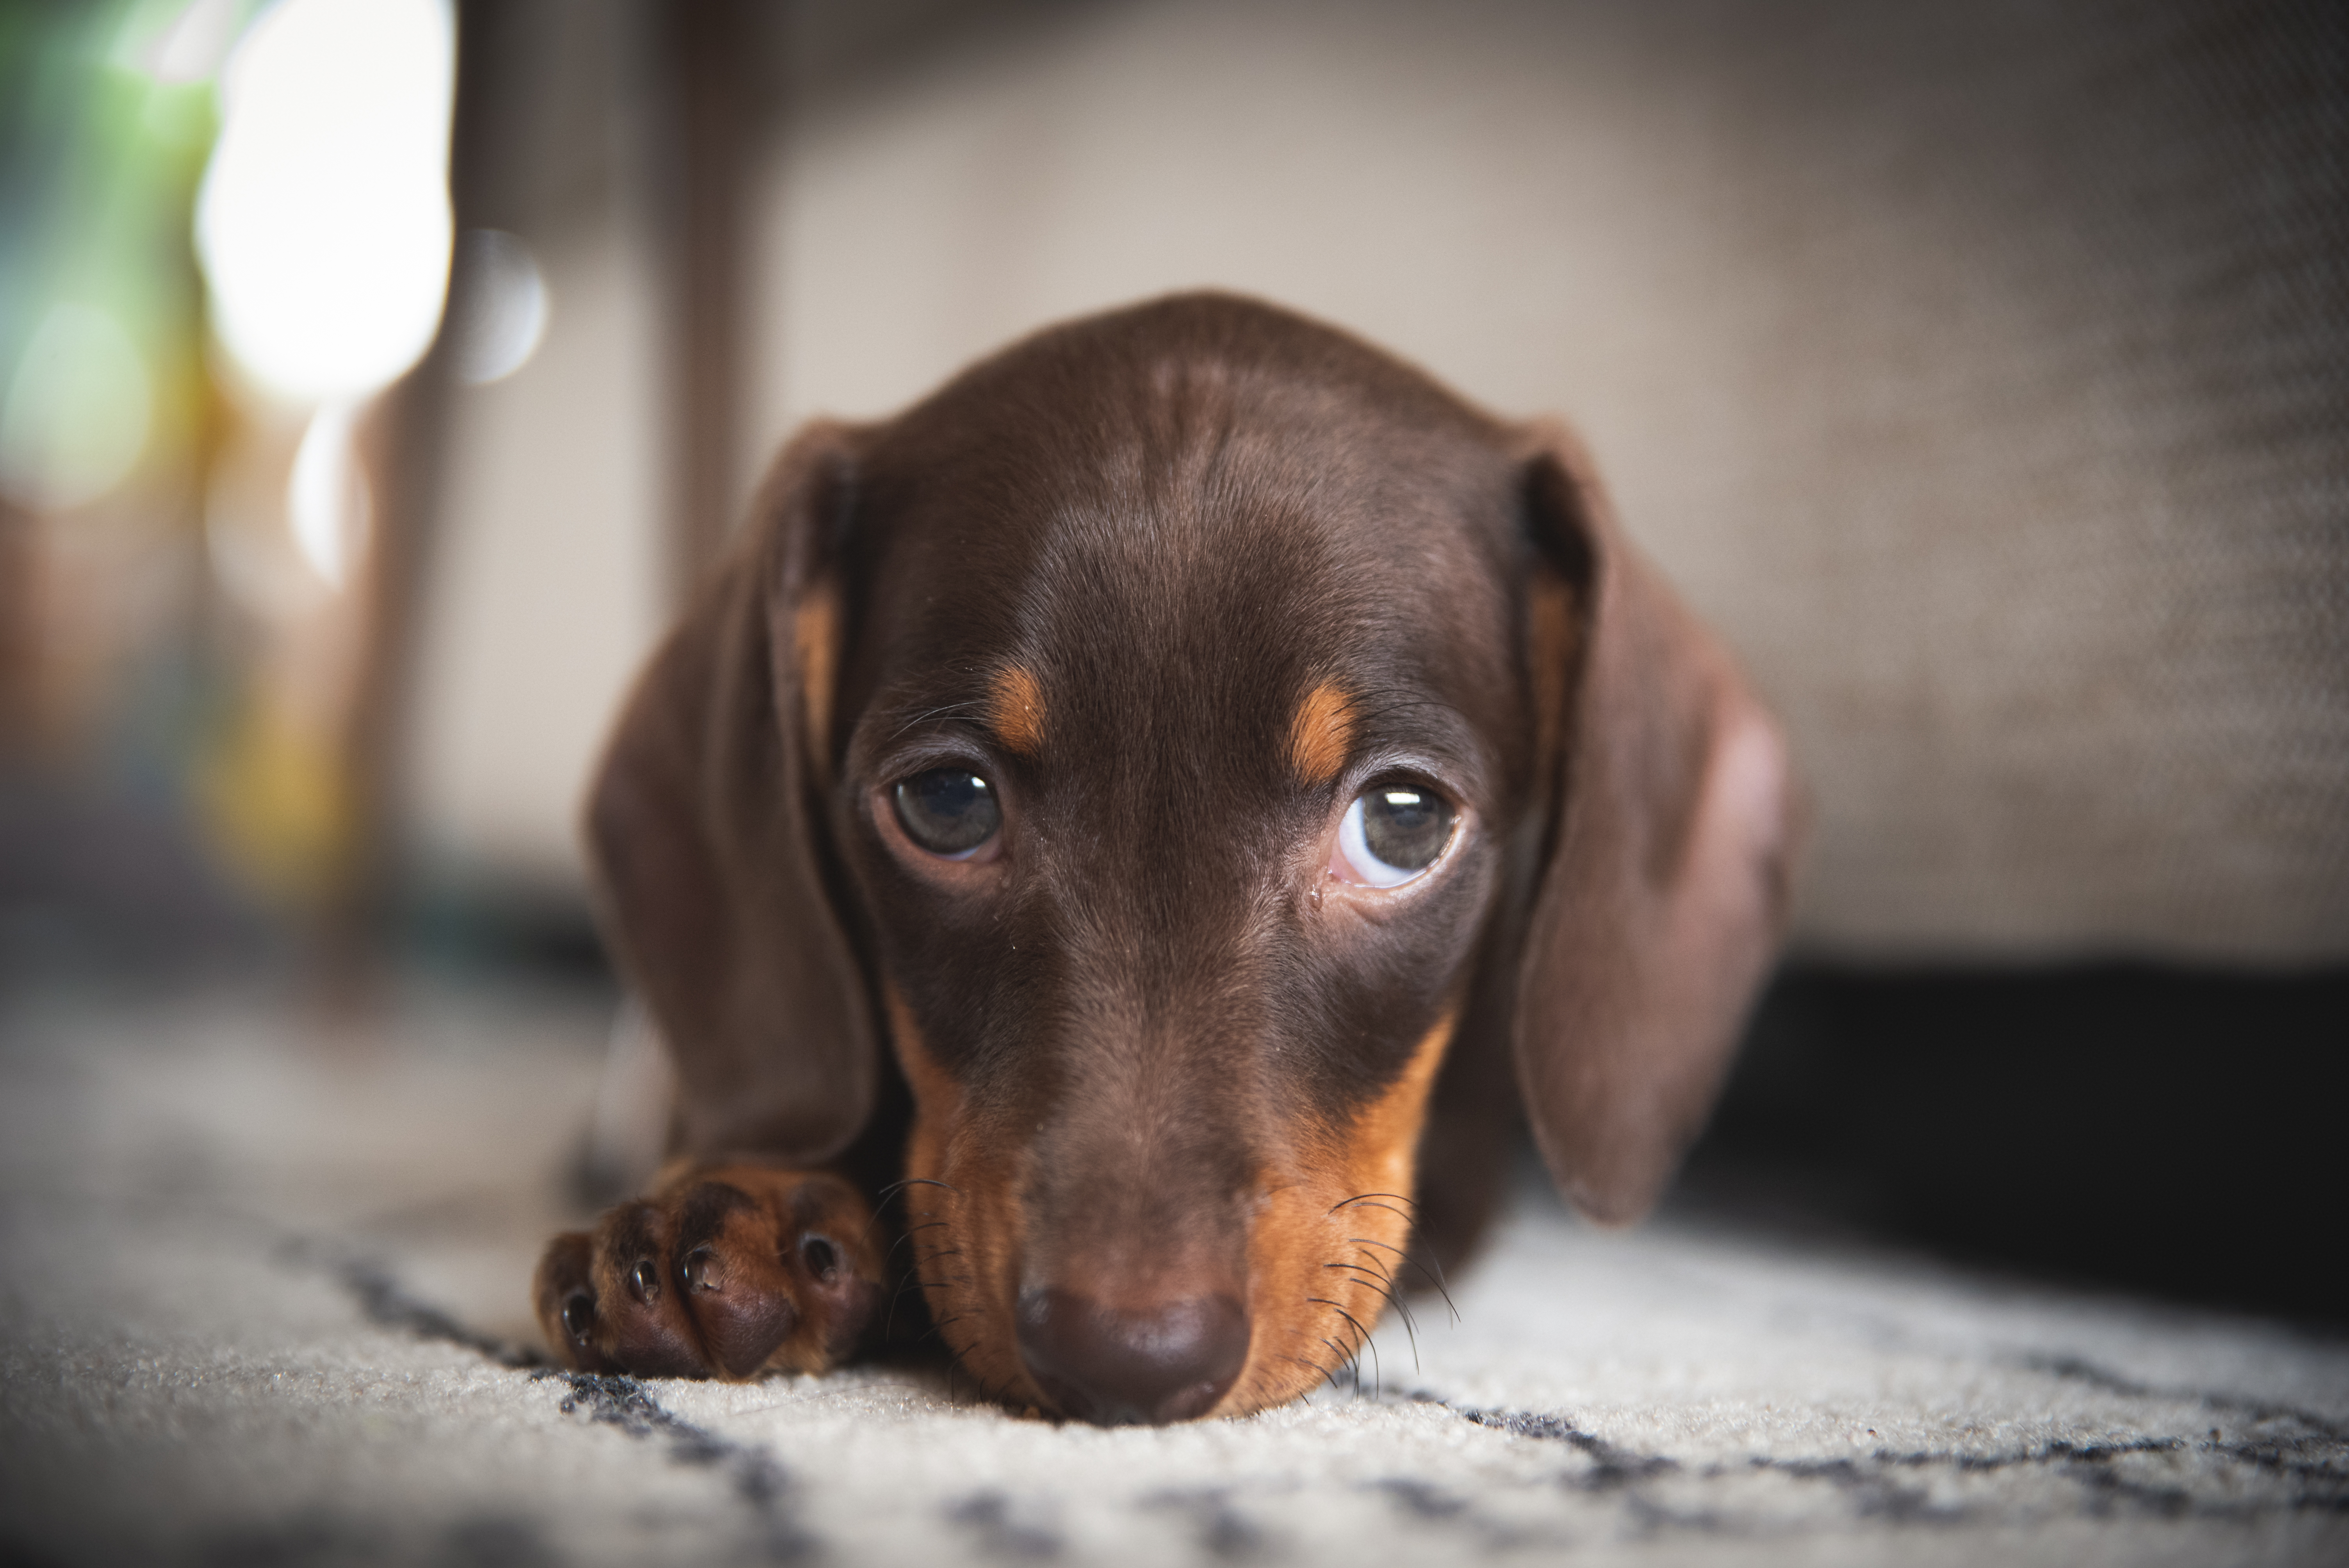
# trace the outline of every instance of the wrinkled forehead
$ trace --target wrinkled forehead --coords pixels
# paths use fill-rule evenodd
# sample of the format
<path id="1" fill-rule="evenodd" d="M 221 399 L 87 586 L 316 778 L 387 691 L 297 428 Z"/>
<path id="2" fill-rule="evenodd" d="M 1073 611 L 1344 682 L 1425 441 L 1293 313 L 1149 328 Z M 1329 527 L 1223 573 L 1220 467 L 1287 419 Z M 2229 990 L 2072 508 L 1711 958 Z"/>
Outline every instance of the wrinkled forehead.
<path id="1" fill-rule="evenodd" d="M 1447 754 L 1474 766 L 1480 738 L 1503 732 L 1514 690 L 1516 500 L 1513 470 L 1496 446 L 1458 427 L 1346 404 L 1327 388 L 1234 385 L 1233 376 L 1159 376 L 1102 388 L 1061 415 L 1000 403 L 966 414 L 947 438 L 884 446 L 869 490 L 866 701 L 905 720 L 947 707 L 984 722 L 1010 750 L 1040 750 L 1047 739 L 1162 767 L 1210 751 L 1226 769 L 1244 758 L 1313 775 L 1369 743 Z"/>

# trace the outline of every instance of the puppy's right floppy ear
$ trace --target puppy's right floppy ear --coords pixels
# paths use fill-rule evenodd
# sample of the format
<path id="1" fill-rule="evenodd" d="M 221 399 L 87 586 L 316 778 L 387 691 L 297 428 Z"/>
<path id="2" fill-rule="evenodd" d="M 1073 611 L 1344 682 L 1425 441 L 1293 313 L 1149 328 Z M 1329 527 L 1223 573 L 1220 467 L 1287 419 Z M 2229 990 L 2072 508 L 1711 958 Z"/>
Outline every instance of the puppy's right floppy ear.
<path id="1" fill-rule="evenodd" d="M 1712 1105 L 1754 994 L 1775 954 L 1800 829 L 1799 803 L 1780 732 L 1726 652 L 1622 535 L 1579 443 L 1555 426 L 1537 428 L 1525 474 L 1526 519 L 1542 562 L 1530 592 L 1531 661 L 1549 823 L 1519 982 L 1516 1046 L 1519 1078 L 1537 1140 L 1563 1192 L 1587 1215 L 1608 1223 L 1634 1221 L 1653 1205 Z"/>
<path id="2" fill-rule="evenodd" d="M 856 433 L 828 423 L 802 431 L 773 469 L 745 535 L 638 680 L 605 755 L 589 802 L 587 828 L 608 937 L 666 1037 L 678 1075 L 680 1152 L 700 1158 L 751 1149 L 812 1165 L 838 1153 L 871 1115 L 878 1071 L 868 989 L 827 882 L 823 793 L 829 780 L 833 692 L 845 623 L 838 545 L 844 529 Z"/>

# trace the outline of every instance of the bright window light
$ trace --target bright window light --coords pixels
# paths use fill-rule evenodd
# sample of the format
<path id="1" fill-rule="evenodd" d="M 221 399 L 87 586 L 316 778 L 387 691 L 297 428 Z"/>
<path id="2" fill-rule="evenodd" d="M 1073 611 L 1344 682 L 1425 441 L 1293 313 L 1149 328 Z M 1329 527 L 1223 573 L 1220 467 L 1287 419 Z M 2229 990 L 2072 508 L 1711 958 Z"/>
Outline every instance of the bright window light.
<path id="1" fill-rule="evenodd" d="M 373 510 L 365 470 L 355 449 L 357 406 L 341 401 L 322 407 L 312 418 L 296 451 L 288 481 L 287 513 L 293 536 L 303 560 L 329 588 L 341 589 L 365 549 Z"/>
<path id="2" fill-rule="evenodd" d="M 195 233 L 222 345 L 270 392 L 301 402 L 357 398 L 382 387 L 413 365 L 431 342 L 444 303 L 453 232 L 447 177 L 454 61 L 453 25 L 447 0 L 284 0 L 248 29 L 222 73 L 222 129 L 199 195 Z"/>
<path id="3" fill-rule="evenodd" d="M 33 510 L 67 510 L 98 500 L 128 476 L 146 445 L 151 414 L 151 395 L 146 365 L 113 316 L 94 306 L 65 302 L 51 308 L 29 340 L 0 401 L 0 486 L 13 500 Z"/>

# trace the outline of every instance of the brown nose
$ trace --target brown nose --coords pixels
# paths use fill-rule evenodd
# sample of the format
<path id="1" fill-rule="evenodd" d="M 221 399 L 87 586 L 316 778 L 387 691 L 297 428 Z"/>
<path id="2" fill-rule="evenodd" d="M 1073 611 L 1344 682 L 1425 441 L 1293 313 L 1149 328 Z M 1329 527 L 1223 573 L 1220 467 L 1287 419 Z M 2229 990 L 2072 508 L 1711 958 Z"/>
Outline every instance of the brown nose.
<path id="1" fill-rule="evenodd" d="M 1065 1414 L 1098 1424 L 1156 1424 L 1190 1419 L 1205 1414 L 1228 1389 L 1246 1359 L 1251 1331 L 1247 1313 L 1237 1301 L 1220 1293 L 1120 1310 L 1071 1292 L 1039 1287 L 1023 1292 L 1019 1302 L 1018 1339 L 1022 1359 L 1038 1384 Z"/>

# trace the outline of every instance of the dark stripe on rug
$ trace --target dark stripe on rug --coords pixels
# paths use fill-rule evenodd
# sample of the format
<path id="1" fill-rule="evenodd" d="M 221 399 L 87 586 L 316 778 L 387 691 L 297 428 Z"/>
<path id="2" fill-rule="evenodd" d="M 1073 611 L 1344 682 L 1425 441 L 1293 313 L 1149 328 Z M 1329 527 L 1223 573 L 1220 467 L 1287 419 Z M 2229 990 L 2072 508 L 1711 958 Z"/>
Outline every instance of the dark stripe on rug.
<path id="1" fill-rule="evenodd" d="M 791 1478 L 780 1461 L 763 1447 L 736 1441 L 684 1419 L 661 1407 L 635 1377 L 576 1373 L 549 1367 L 535 1351 L 471 1326 L 409 1293 L 382 1264 L 308 1237 L 282 1243 L 278 1254 L 289 1264 L 323 1270 L 349 1291 L 369 1321 L 427 1340 L 458 1346 L 510 1368 L 530 1368 L 533 1381 L 559 1377 L 569 1390 L 559 1407 L 564 1414 L 585 1413 L 594 1424 L 609 1425 L 639 1440 L 667 1439 L 667 1458 L 681 1466 L 723 1469 L 734 1495 L 751 1509 L 758 1522 L 763 1555 L 771 1562 L 799 1562 L 815 1554 L 821 1542 L 794 1518 L 790 1508 Z"/>
<path id="2" fill-rule="evenodd" d="M 762 1525 L 764 1554 L 771 1562 L 799 1562 L 816 1554 L 822 1543 L 791 1515 L 792 1480 L 782 1465 L 762 1446 L 740 1442 L 686 1420 L 658 1405 L 637 1379 L 627 1376 L 579 1373 L 548 1368 L 533 1373 L 533 1379 L 558 1378 L 570 1389 L 559 1407 L 565 1414 L 585 1413 L 592 1423 L 611 1426 L 639 1440 L 667 1439 L 667 1457 L 674 1463 L 695 1468 L 721 1468 L 727 1474 L 732 1492 L 755 1511 Z"/>
<path id="3" fill-rule="evenodd" d="M 1755 1456 L 1742 1463 L 1684 1467 L 1668 1456 L 1632 1454 L 1554 1414 L 1467 1408 L 1422 1394 L 1417 1402 L 1436 1404 L 1477 1425 L 1541 1440 L 1561 1442 L 1591 1457 L 1592 1469 L 1562 1479 L 1580 1491 L 1611 1491 L 1676 1470 L 1703 1480 L 1763 1470 L 1826 1482 L 1848 1494 L 1858 1516 L 1916 1522 L 1953 1523 L 1996 1516 L 1964 1505 L 1940 1502 L 1897 1480 L 1899 1473 L 1939 1467 L 1962 1473 L 2033 1467 L 2055 1470 L 2082 1488 L 2081 1515 L 2100 1518 L 2120 1501 L 2166 1518 L 2246 1521 L 2295 1512 L 2349 1513 L 2349 1444 L 2320 1434 L 2230 1440 L 2215 1427 L 2205 1439 L 2169 1435 L 2105 1443 L 2052 1442 L 2028 1449 L 1988 1454 L 1882 1449 L 1853 1458 L 1795 1460 Z M 2185 1486 L 2158 1484 L 2124 1474 L 2115 1462 L 2137 1455 L 2197 1452 L 2288 1483 L 2267 1497 L 2199 1495 Z M 1635 1496 L 1644 1522 L 1711 1531 L 1722 1523 L 1710 1515 L 1682 1517 Z M 2298 1414 L 2276 1412 L 2263 1419 L 2297 1419 Z"/>

